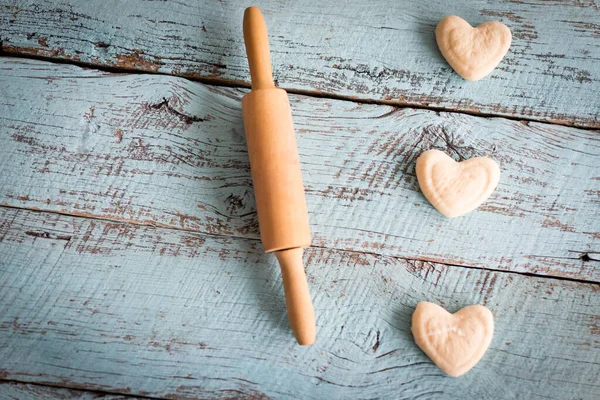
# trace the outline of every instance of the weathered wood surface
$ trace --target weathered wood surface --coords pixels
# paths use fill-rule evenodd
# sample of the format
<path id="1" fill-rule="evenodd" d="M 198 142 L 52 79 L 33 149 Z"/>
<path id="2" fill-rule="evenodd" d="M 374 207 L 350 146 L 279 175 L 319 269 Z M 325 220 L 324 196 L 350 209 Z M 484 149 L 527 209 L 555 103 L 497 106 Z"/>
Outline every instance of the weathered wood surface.
<path id="1" fill-rule="evenodd" d="M 284 398 L 356 398 L 567 399 L 596 399 L 600 384 L 600 285 L 457 267 L 338 250 L 311 248 L 304 255 L 317 316 L 318 338 L 314 347 L 297 347 L 288 326 L 279 271 L 273 255 L 264 255 L 257 240 L 210 236 L 183 231 L 0 207 L 0 361 L 0 376 L 10 379 L 157 397 Z M 478 366 L 460 380 L 447 377 L 415 346 L 410 331 L 410 317 L 416 303 L 423 300 L 436 302 L 453 311 L 472 303 L 486 304 L 495 315 L 496 330 L 490 349 Z"/>
<path id="2" fill-rule="evenodd" d="M 291 95 L 314 241 L 316 246 L 366 252 L 463 265 L 600 281 L 600 190 L 600 137 L 597 131 L 576 129 L 562 126 L 486 118 Z M 180 78 L 154 75 L 119 75 L 24 59 L 1 59 L 0 66 L 3 99 L 0 105 L 0 171 L 0 204 L 161 226 L 211 234 L 258 238 L 257 223 L 240 108 L 241 90 L 209 87 Z M 483 206 L 466 216 L 450 220 L 438 213 L 420 193 L 413 168 L 419 153 L 432 147 L 444 150 L 456 158 L 490 155 L 500 163 L 502 174 L 499 188 Z"/>
<path id="3" fill-rule="evenodd" d="M 67 389 L 48 386 L 35 384 L 31 384 L 12 382 L 4 382 L 0 381 L 0 400 L 69 400 L 73 399 L 86 400 L 98 399 L 107 400 L 133 400 L 137 398 L 130 396 L 105 394 L 97 392 Z"/>
<path id="4" fill-rule="evenodd" d="M 436 0 L 372 1 L 353 0 L 348 2 L 296 1 L 293 5 L 277 1 L 260 1 L 269 26 L 274 72 L 279 85 L 289 89 L 389 101 L 404 105 L 414 105 L 489 114 L 513 116 L 600 128 L 600 23 L 600 3 L 596 0 L 558 1 L 537 0 L 471 1 L 440 2 Z M 2 49 L 7 52 L 72 60 L 97 65 L 166 73 L 198 78 L 241 83 L 249 80 L 241 30 L 243 9 L 253 1 L 145 1 L 139 0 L 90 2 L 86 0 L 12 0 L 4 0 L 0 15 Z M 492 20 L 503 21 L 513 32 L 513 44 L 505 59 L 490 77 L 475 83 L 466 82 L 451 70 L 437 48 L 433 32 L 438 20 L 449 14 L 459 15 L 474 25 Z"/>

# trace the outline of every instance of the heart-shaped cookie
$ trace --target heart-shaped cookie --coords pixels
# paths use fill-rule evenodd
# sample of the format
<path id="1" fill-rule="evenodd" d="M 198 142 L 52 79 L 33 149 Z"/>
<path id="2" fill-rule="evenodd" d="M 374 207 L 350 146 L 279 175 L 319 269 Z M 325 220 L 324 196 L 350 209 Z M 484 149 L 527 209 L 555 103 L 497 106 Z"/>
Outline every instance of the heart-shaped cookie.
<path id="1" fill-rule="evenodd" d="M 454 314 L 449 313 L 441 307 L 435 304 L 427 302 L 421 302 L 417 306 L 412 316 L 411 330 L 416 343 L 442 371 L 451 376 L 457 377 L 466 373 L 478 363 L 487 350 L 492 340 L 494 328 L 493 314 L 485 307 L 480 305 L 472 305 L 464 308 Z"/>
<path id="2" fill-rule="evenodd" d="M 486 22 L 474 28 L 467 22 L 458 16 L 447 16 L 440 21 L 435 29 L 436 40 L 441 53 L 455 71 L 466 80 L 473 81 L 479 80 L 493 71 L 500 62 L 507 52 L 511 44 L 512 37 L 510 29 L 505 25 L 499 22 Z"/>
<path id="3" fill-rule="evenodd" d="M 476 208 L 487 199 L 497 186 L 500 175 L 500 170 L 498 164 L 490 158 L 484 157 L 474 158 L 458 163 L 443 152 L 438 150 L 427 150 L 416 161 L 416 172 L 419 185 L 423 193 L 430 203 L 444 215 L 451 218 L 462 215 Z"/>

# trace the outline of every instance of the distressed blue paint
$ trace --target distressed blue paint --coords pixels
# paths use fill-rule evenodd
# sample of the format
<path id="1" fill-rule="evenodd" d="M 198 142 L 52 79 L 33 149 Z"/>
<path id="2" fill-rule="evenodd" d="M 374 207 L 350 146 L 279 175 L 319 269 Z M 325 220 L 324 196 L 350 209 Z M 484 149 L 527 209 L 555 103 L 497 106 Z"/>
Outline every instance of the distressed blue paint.
<path id="1" fill-rule="evenodd" d="M 317 316 L 317 343 L 310 347 L 297 346 L 287 323 L 282 287 L 275 258 L 262 252 L 258 240 L 209 236 L 175 230 L 4 208 L 0 207 L 0 255 L 0 336 L 0 375 L 5 378 L 159 397 L 194 398 L 383 398 L 406 399 L 421 397 L 437 399 L 568 398 L 596 399 L 600 370 L 598 338 L 600 302 L 597 285 L 417 262 L 368 254 L 313 248 L 306 250 L 305 264 Z M 437 302 L 453 312 L 470 303 L 486 304 L 495 315 L 496 328 L 493 342 L 481 362 L 460 380 L 447 377 L 415 346 L 410 333 L 410 317 L 416 303 L 423 300 Z"/>
<path id="2" fill-rule="evenodd" d="M 434 0 L 372 1 L 353 0 L 344 3 L 313 1 L 293 2 L 263 1 L 258 4 L 264 11 L 269 29 L 275 78 L 281 86 L 289 89 L 327 93 L 367 99 L 386 100 L 397 103 L 510 116 L 600 128 L 598 112 L 600 104 L 600 5 L 597 0 L 576 1 L 514 0 L 492 1 L 487 0 L 444 2 Z M 94 64 L 237 82 L 249 81 L 241 29 L 242 14 L 246 6 L 255 4 L 251 0 L 207 2 L 202 0 L 161 2 L 107 0 L 94 2 L 83 0 L 17 0 L 0 9 L 3 47 L 6 51 L 67 59 Z M 451 70 L 437 49 L 433 33 L 438 20 L 450 14 L 459 15 L 474 25 L 493 20 L 503 21 L 513 32 L 513 43 L 505 59 L 490 76 L 478 82 L 466 82 Z M 44 15 L 44 23 L 40 23 L 40 15 Z"/>
<path id="3" fill-rule="evenodd" d="M 597 132 L 553 125 L 493 119 L 299 96 L 291 97 L 314 243 L 318 246 L 368 252 L 448 263 L 600 281 L 598 263 L 582 261 L 582 254 L 600 251 L 600 169 L 600 143 Z M 7 95 L 0 107 L 0 119 L 1 170 L 12 172 L 0 176 L 0 204 L 163 226 L 211 234 L 257 238 L 257 223 L 241 115 L 240 90 L 206 86 L 176 77 L 148 75 L 115 75 L 45 62 L 3 59 L 0 63 L 0 75 Z M 432 208 L 419 191 L 413 168 L 418 154 L 431 148 L 443 149 L 456 158 L 489 155 L 499 162 L 502 173 L 499 186 L 486 203 L 467 216 L 449 220 Z M 205 119 L 194 123 L 183 115 Z"/>
<path id="4" fill-rule="evenodd" d="M 31 384 L 11 382 L 0 382 L 0 400 L 46 400 L 59 399 L 68 400 L 72 399 L 85 400 L 96 400 L 100 398 L 103 400 L 126 400 L 130 397 L 121 395 L 111 395 L 88 391 L 66 389 L 36 384 Z"/>
<path id="5" fill-rule="evenodd" d="M 600 145 L 596 131 L 291 95 L 303 168 L 315 247 L 306 252 L 305 263 L 317 314 L 318 342 L 308 349 L 296 346 L 289 330 L 276 260 L 261 253 L 238 101 L 244 90 L 209 87 L 169 76 L 119 75 L 36 61 L 0 59 L 0 252 L 0 378 L 100 391 L 169 398 L 350 398 L 597 398 L 600 370 L 598 285 L 551 279 L 560 276 L 599 282 L 600 237 Z M 462 2 L 352 1 L 339 6 L 306 1 L 293 4 L 261 2 L 271 32 L 274 72 L 279 85 L 293 90 L 529 119 L 599 128 L 600 80 L 599 4 L 594 1 Z M 248 2 L 44 1 L 0 1 L 1 47 L 6 51 L 131 70 L 167 73 L 243 85 L 249 77 L 241 39 L 241 13 Z M 435 301 L 452 311 L 471 303 L 485 303 L 496 315 L 496 332 L 492 346 L 480 364 L 462 379 L 448 379 L 414 346 L 409 329 L 410 314 L 420 300 Z M 413 163 L 421 150 L 441 148 L 456 158 L 490 154 L 503 170 L 499 190 L 478 210 L 458 220 L 446 220 L 429 206 L 416 187 Z M 477 83 L 467 83 L 451 71 L 436 49 L 432 28 L 446 14 L 458 14 L 474 24 L 498 18 L 513 30 L 514 44 L 506 58 L 491 76 Z M 15 383 L 0 383 L 0 398 L 93 398 L 93 393 Z M 541 278 L 461 266 L 549 275 Z"/>

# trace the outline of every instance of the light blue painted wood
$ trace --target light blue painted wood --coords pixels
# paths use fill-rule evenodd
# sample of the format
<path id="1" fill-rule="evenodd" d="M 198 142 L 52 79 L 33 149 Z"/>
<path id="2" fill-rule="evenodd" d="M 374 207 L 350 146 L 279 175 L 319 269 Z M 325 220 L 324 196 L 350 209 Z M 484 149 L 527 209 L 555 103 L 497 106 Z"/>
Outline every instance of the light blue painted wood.
<path id="1" fill-rule="evenodd" d="M 598 285 L 448 266 L 338 250 L 311 248 L 304 255 L 317 318 L 317 343 L 311 347 L 297 347 L 288 325 L 276 257 L 263 254 L 258 240 L 211 236 L 174 230 L 0 207 L 0 376 L 9 379 L 93 388 L 106 391 L 176 398 L 312 398 L 469 399 L 596 399 L 600 382 L 600 299 Z M 496 329 L 489 351 L 475 368 L 459 380 L 445 376 L 415 345 L 410 333 L 410 317 L 416 303 L 423 300 L 437 302 L 453 312 L 471 303 L 485 304 L 494 312 Z"/>
<path id="2" fill-rule="evenodd" d="M 533 0 L 471 1 L 440 2 L 436 0 L 370 1 L 355 0 L 340 2 L 306 0 L 292 2 L 262 1 L 258 4 L 264 11 L 269 29 L 275 78 L 280 86 L 293 90 L 325 93 L 411 105 L 526 118 L 599 128 L 600 90 L 600 3 L 596 0 L 560 1 Z M 167 73 L 239 84 L 249 79 L 241 31 L 242 16 L 245 6 L 256 5 L 254 1 L 178 1 L 108 0 L 91 2 L 87 0 L 4 0 L 0 12 L 2 48 L 9 52 L 65 59 L 98 65 Z M 491 76 L 475 83 L 467 82 L 454 73 L 438 51 L 433 32 L 438 21 L 450 14 L 459 15 L 474 25 L 493 20 L 503 21 L 513 32 L 513 44 L 505 59 Z"/>
<path id="3" fill-rule="evenodd" d="M 485 118 L 291 95 L 314 244 L 318 246 L 463 265 L 600 281 L 597 254 L 600 250 L 600 140 L 598 132 L 551 125 Z M 37 61 L 4 58 L 0 62 L 3 101 L 0 105 L 0 204 L 168 227 L 217 235 L 258 238 L 257 223 L 240 108 L 241 90 L 209 87 L 180 78 L 151 75 L 118 75 Z M 420 193 L 413 169 L 418 154 L 431 148 L 443 149 L 456 158 L 489 155 L 499 162 L 502 173 L 498 189 L 481 208 L 463 217 L 449 220 L 432 208 Z"/>
<path id="4" fill-rule="evenodd" d="M 109 395 L 95 392 L 58 388 L 54 387 L 34 384 L 30 384 L 10 382 L 4 382 L 0 381 L 0 400 L 68 400 L 72 399 L 85 400 L 95 400 L 99 399 L 106 400 L 121 400 L 134 399 L 134 397 L 119 395 Z"/>

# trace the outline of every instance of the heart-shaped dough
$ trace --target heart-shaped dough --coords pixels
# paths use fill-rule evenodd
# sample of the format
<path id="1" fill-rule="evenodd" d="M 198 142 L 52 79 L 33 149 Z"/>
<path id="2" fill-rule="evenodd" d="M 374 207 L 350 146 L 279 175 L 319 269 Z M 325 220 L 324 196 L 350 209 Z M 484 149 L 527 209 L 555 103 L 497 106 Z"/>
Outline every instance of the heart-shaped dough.
<path id="1" fill-rule="evenodd" d="M 485 307 L 480 305 L 472 305 L 464 308 L 454 314 L 450 314 L 443 308 L 435 304 L 427 302 L 421 302 L 417 306 L 412 316 L 411 330 L 416 343 L 442 371 L 451 376 L 457 377 L 466 373 L 478 363 L 487 350 L 492 340 L 494 328 L 493 314 Z"/>
<path id="2" fill-rule="evenodd" d="M 451 218 L 459 216 L 469 212 L 476 208 L 486 200 L 497 186 L 500 175 L 500 170 L 498 164 L 490 158 L 484 157 L 474 158 L 458 163 L 443 152 L 438 150 L 427 150 L 416 161 L 416 173 L 421 190 L 430 203 L 444 215 Z"/>
<path id="3" fill-rule="evenodd" d="M 505 25 L 499 22 L 486 22 L 474 28 L 467 22 L 458 16 L 447 16 L 440 21 L 435 29 L 436 40 L 441 53 L 455 71 L 466 80 L 473 81 L 479 80 L 492 72 L 500 62 L 507 52 L 511 44 L 512 37 L 510 29 Z"/>

